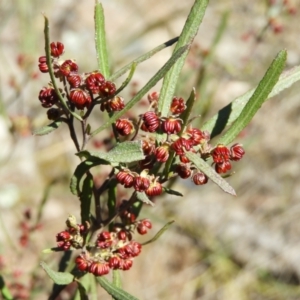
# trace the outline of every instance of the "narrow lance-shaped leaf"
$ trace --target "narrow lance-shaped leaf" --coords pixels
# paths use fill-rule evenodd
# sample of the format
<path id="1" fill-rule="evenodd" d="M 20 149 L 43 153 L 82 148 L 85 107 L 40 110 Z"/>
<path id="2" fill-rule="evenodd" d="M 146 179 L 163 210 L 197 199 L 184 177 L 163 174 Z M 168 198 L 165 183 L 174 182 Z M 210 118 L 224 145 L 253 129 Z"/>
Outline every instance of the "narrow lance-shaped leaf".
<path id="1" fill-rule="evenodd" d="M 223 144 L 227 144 L 233 141 L 238 134 L 247 126 L 263 103 L 267 98 L 270 93 L 277 82 L 282 71 L 285 65 L 287 54 L 286 50 L 282 50 L 277 56 L 274 60 L 263 78 L 260 82 L 254 93 L 248 102 L 245 106 L 240 115 L 226 133 L 219 139 L 218 143 Z"/>
<path id="2" fill-rule="evenodd" d="M 194 87 L 186 103 L 186 107 L 187 107 L 185 111 L 184 111 L 180 117 L 181 118 L 183 123 L 182 128 L 180 133 L 180 137 L 184 131 L 185 131 L 188 124 L 189 118 L 190 120 L 191 113 L 193 109 L 194 104 L 196 100 L 196 94 L 195 89 Z"/>
<path id="3" fill-rule="evenodd" d="M 154 206 L 154 204 L 148 197 L 145 193 L 146 192 L 136 192 L 136 198 L 140 201 L 144 203 L 149 205 Z"/>
<path id="4" fill-rule="evenodd" d="M 176 63 L 172 68 L 167 74 L 164 79 L 158 103 L 158 110 L 161 114 L 161 117 L 166 117 L 169 111 L 170 105 L 176 88 L 177 82 L 187 54 L 187 51 Z M 204 16 L 207 5 L 209 0 L 195 0 L 194 4 L 191 10 L 175 48 L 174 53 L 178 49 L 184 45 L 188 44 L 190 45 L 198 31 L 200 25 Z"/>
<path id="5" fill-rule="evenodd" d="M 254 88 L 241 96 L 237 98 L 232 102 L 223 108 L 215 115 L 210 119 L 202 126 L 201 130 L 206 130 L 211 132 L 211 137 L 215 137 L 217 135 L 221 133 L 224 128 L 231 125 L 237 118 L 253 94 L 255 90 Z M 267 100 L 277 95 L 285 89 L 289 88 L 296 82 L 300 81 L 300 65 L 284 72 L 280 77 L 279 80 L 274 87 L 268 97 Z"/>
<path id="6" fill-rule="evenodd" d="M 91 201 L 93 193 L 93 179 L 92 175 L 88 173 L 83 183 L 82 192 L 80 193 L 80 197 L 81 209 L 80 207 L 81 215 L 81 222 L 83 225 L 86 221 L 89 222 L 90 220 L 89 215 L 90 217 L 90 211 Z"/>
<path id="7" fill-rule="evenodd" d="M 103 9 L 102 4 L 97 1 L 96 0 L 95 7 L 94 15 L 95 23 L 95 41 L 97 58 L 99 71 L 103 74 L 105 78 L 109 78 L 109 69 L 108 56 L 106 43 L 105 26 L 105 22 L 104 13 Z"/>
<path id="8" fill-rule="evenodd" d="M 75 170 L 75 171 L 71 179 L 70 185 L 70 189 L 73 194 L 79 196 L 81 192 L 80 189 L 79 184 L 80 186 L 80 181 L 87 171 L 93 167 L 102 164 L 108 164 L 108 162 L 103 161 L 99 159 L 100 160 L 94 161 L 85 161 L 79 164 Z"/>
<path id="9" fill-rule="evenodd" d="M 117 189 L 116 187 L 118 182 L 116 181 L 118 180 L 114 180 L 110 182 L 108 192 L 108 197 L 107 201 L 108 213 L 109 218 L 113 218 L 116 213 L 117 195 L 116 191 Z M 113 230 L 113 223 L 110 223 L 109 226 L 110 226 L 109 229 L 112 230 Z"/>
<path id="10" fill-rule="evenodd" d="M 119 270 L 113 270 L 113 285 L 119 288 L 123 287 L 122 286 L 122 283 L 121 279 L 120 272 Z"/>
<path id="11" fill-rule="evenodd" d="M 82 151 L 77 154 L 79 157 L 84 158 L 91 161 L 95 161 L 100 159 L 110 163 L 111 164 L 128 163 L 137 161 L 142 160 L 145 158 L 142 148 L 141 141 L 127 141 L 117 144 L 113 149 L 108 152 L 92 151 L 93 152 L 86 151 Z"/>
<path id="12" fill-rule="evenodd" d="M 163 187 L 164 192 L 169 193 L 167 194 L 178 196 L 183 197 L 183 194 L 179 192 L 169 188 L 165 187 Z"/>
<path id="13" fill-rule="evenodd" d="M 171 221 L 167 223 L 162 227 L 164 228 L 162 228 L 158 231 L 154 237 L 146 242 L 142 243 L 143 246 L 151 243 L 157 240 L 171 225 L 172 223 L 173 225 L 174 221 Z"/>
<path id="14" fill-rule="evenodd" d="M 142 98 L 160 79 L 164 77 L 167 72 L 174 64 L 181 55 L 187 50 L 188 46 L 187 44 L 186 46 L 182 47 L 176 51 L 166 63 L 148 82 L 127 104 L 124 109 L 114 114 L 114 116 L 112 117 L 105 123 L 97 129 L 92 132 L 90 136 L 90 138 L 94 136 L 100 132 L 108 127 L 121 117 L 135 105 L 138 101 L 142 99 Z"/>
<path id="15" fill-rule="evenodd" d="M 63 251 L 62 248 L 58 247 L 52 247 L 54 248 L 49 248 L 42 250 L 42 253 L 45 254 L 49 254 L 55 252 L 61 252 Z"/>
<path id="16" fill-rule="evenodd" d="M 229 184 L 226 180 L 225 180 L 217 173 L 216 173 L 214 169 L 210 166 L 201 158 L 197 154 L 190 152 L 186 152 L 185 154 L 188 159 L 200 170 L 205 174 L 215 183 L 223 190 L 228 193 L 235 196 L 236 194 L 234 190 Z"/>
<path id="17" fill-rule="evenodd" d="M 148 59 L 155 54 L 161 50 L 172 45 L 176 42 L 178 41 L 178 37 L 176 37 L 156 47 L 150 51 L 145 54 L 144 54 L 137 58 L 133 61 L 126 65 L 122 68 L 113 74 L 109 79 L 109 80 L 113 81 L 123 75 L 127 70 L 131 69 L 132 64 L 136 64 L 137 65 L 144 61 Z"/>
<path id="18" fill-rule="evenodd" d="M 41 262 L 40 264 L 45 271 L 48 275 L 56 284 L 61 285 L 66 285 L 72 282 L 73 282 L 74 277 L 71 273 L 63 272 L 58 272 L 51 269 L 45 262 Z"/>
<path id="19" fill-rule="evenodd" d="M 80 296 L 80 300 L 89 300 L 88 294 L 84 286 L 85 285 L 82 285 L 80 281 L 77 281 L 79 294 Z"/>
<path id="20" fill-rule="evenodd" d="M 47 125 L 41 128 L 36 129 L 31 133 L 34 135 L 40 136 L 48 134 L 55 130 L 61 125 L 62 121 L 58 121 L 60 120 L 56 121 L 55 121 L 50 124 Z"/>
<path id="21" fill-rule="evenodd" d="M 104 277 L 102 276 L 100 277 L 96 277 L 97 282 L 101 285 L 101 287 L 107 291 L 107 293 L 114 297 L 114 299 L 119 300 L 138 300 L 137 298 L 131 295 L 125 291 L 115 286 Z"/>
<path id="22" fill-rule="evenodd" d="M 136 67 L 137 64 L 134 61 L 131 66 L 129 74 L 125 81 L 123 82 L 121 86 L 117 89 L 116 94 L 118 94 L 128 85 L 132 78 L 134 74 Z"/>

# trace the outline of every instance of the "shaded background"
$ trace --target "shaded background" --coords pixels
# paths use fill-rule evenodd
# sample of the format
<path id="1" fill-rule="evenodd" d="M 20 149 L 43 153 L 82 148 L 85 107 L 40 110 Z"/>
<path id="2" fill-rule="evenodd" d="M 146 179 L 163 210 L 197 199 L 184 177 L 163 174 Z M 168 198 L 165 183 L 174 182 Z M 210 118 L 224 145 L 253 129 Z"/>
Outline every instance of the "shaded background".
<path id="1" fill-rule="evenodd" d="M 124 289 L 141 299 L 300 299 L 300 246 L 299 165 L 300 161 L 299 116 L 300 111 L 299 83 L 265 104 L 237 140 L 243 144 L 246 151 L 244 159 L 233 168 L 236 173 L 227 180 L 236 190 L 238 197 L 228 196 L 210 182 L 205 187 L 194 187 L 189 180 L 179 181 L 176 188 L 185 194 L 183 198 L 168 195 L 157 200 L 154 208 L 145 208 L 142 215 L 152 219 L 154 225 L 153 234 L 169 220 L 175 220 L 175 224 L 155 243 L 144 247 L 142 255 L 135 260 L 133 268 L 122 275 Z M 37 265 L 41 259 L 55 266 L 58 255 L 41 254 L 42 250 L 55 245 L 55 235 L 64 228 L 64 221 L 70 213 L 79 217 L 78 201 L 68 190 L 69 179 L 78 161 L 74 155 L 75 149 L 64 127 L 51 134 L 40 137 L 32 136 L 31 131 L 48 123 L 45 111 L 38 100 L 39 90 L 49 82 L 47 75 L 38 73 L 37 62 L 44 50 L 43 29 L 43 12 L 50 20 L 51 40 L 63 42 L 66 50 L 64 58 L 76 58 L 80 72 L 88 72 L 97 68 L 94 44 L 93 1 L 33 1 L 27 3 L 20 1 L 1 1 L 0 18 L 0 202 L 0 270 L 8 283 L 18 282 L 27 287 L 33 277 L 36 281 L 36 289 L 30 299 L 46 299 L 45 289 L 51 289 L 48 281 L 44 282 L 43 273 Z M 200 99 L 194 114 L 202 116 L 195 122 L 201 124 L 225 105 L 257 84 L 276 54 L 284 47 L 288 52 L 287 69 L 300 64 L 300 32 L 298 22 L 300 4 L 299 0 L 290 1 L 288 7 L 282 5 L 282 1 L 273 1 L 275 5 L 270 8 L 267 1 L 211 1 L 183 72 L 177 95 L 187 97 L 195 85 Z M 111 1 L 102 1 L 105 10 L 108 44 L 113 71 L 158 45 L 180 34 L 193 1 Z M 170 56 L 172 49 L 167 48 L 137 67 L 131 86 L 123 94 L 126 100 L 134 90 L 145 84 Z M 24 211 L 31 209 L 32 217 L 30 221 L 34 226 L 45 189 L 52 183 L 48 199 L 42 211 L 42 228 L 34 232 L 25 248 L 19 242 Z M 211 47 L 221 21 L 227 11 L 228 17 L 224 31 L 215 48 Z M 102 124 L 101 115 L 96 113 L 93 120 L 94 124 Z M 204 64 L 206 56 L 214 50 L 211 59 Z M 274 20 L 271 27 L 266 25 L 272 16 Z M 102 299 L 111 299 L 104 293 Z M 67 292 L 64 299 L 71 299 Z"/>

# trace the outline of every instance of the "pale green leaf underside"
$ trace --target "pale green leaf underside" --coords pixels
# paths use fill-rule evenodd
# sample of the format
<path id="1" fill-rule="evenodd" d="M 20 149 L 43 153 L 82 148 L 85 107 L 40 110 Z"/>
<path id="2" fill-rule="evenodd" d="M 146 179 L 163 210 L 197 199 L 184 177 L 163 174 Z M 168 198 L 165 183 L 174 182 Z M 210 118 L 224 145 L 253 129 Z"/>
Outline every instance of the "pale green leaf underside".
<path id="1" fill-rule="evenodd" d="M 252 89 L 243 95 L 237 98 L 232 102 L 222 109 L 202 126 L 201 130 L 206 130 L 212 133 L 212 137 L 213 137 L 221 133 L 224 128 L 230 126 L 237 118 L 241 113 L 241 112 L 246 105 L 256 89 Z M 283 73 L 269 95 L 267 100 L 277 95 L 297 82 L 300 81 L 300 66 L 297 66 Z M 221 126 L 217 124 L 223 124 Z"/>
<path id="2" fill-rule="evenodd" d="M 74 277 L 72 274 L 65 272 L 58 272 L 51 269 L 45 262 L 41 262 L 40 264 L 41 266 L 52 280 L 57 284 L 60 285 L 66 285 L 72 282 L 73 282 Z"/>
<path id="3" fill-rule="evenodd" d="M 228 193 L 232 195 L 236 195 L 234 189 L 230 186 L 228 182 L 221 177 L 218 173 L 216 173 L 214 169 L 209 165 L 201 158 L 197 154 L 190 152 L 186 152 L 185 154 L 188 159 L 201 171 L 205 174 L 216 184 L 223 190 Z"/>
<path id="4" fill-rule="evenodd" d="M 101 285 L 102 288 L 106 290 L 107 293 L 114 297 L 114 299 L 119 300 L 137 300 L 139 299 L 131 295 L 125 291 L 115 286 L 104 277 L 102 276 L 100 277 L 96 277 L 97 282 Z"/>

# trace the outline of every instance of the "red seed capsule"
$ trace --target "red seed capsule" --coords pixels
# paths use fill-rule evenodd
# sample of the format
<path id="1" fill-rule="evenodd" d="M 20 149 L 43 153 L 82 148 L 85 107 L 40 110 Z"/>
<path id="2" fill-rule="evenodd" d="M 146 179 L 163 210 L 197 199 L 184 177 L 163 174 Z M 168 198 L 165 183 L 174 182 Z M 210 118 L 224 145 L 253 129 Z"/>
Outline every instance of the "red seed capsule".
<path id="1" fill-rule="evenodd" d="M 91 98 L 89 94 L 83 90 L 78 88 L 74 89 L 72 89 L 70 93 L 70 101 L 74 104 L 76 108 L 81 110 L 85 108 L 88 108 L 91 102 Z"/>
<path id="2" fill-rule="evenodd" d="M 207 183 L 208 181 L 208 177 L 202 172 L 197 172 L 197 173 L 193 175 L 192 179 L 195 185 L 203 185 Z"/>
<path id="3" fill-rule="evenodd" d="M 56 57 L 57 57 L 61 56 L 64 52 L 64 45 L 60 42 L 52 42 L 50 45 L 51 56 Z"/>

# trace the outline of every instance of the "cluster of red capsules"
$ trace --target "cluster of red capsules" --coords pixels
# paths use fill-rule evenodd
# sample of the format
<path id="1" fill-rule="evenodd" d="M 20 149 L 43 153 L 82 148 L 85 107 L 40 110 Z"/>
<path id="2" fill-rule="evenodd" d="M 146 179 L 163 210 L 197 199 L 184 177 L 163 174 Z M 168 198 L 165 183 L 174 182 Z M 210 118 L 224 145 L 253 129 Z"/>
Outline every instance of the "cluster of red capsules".
<path id="1" fill-rule="evenodd" d="M 67 229 L 61 232 L 56 235 L 56 239 L 58 248 L 64 251 L 65 251 L 73 249 L 80 249 L 83 247 L 85 234 L 87 233 L 88 228 L 82 224 L 76 224 L 70 223 L 69 218 L 66 223 L 67 225 Z"/>
<path id="2" fill-rule="evenodd" d="M 151 170 L 159 163 L 166 163 L 170 157 L 170 155 L 174 155 L 175 162 L 170 171 L 185 179 L 191 177 L 193 182 L 197 185 L 202 185 L 208 182 L 208 177 L 191 163 L 185 154 L 188 152 L 198 153 L 200 157 L 206 160 L 212 158 L 216 173 L 221 174 L 231 170 L 231 161 L 237 161 L 241 159 L 245 153 L 241 144 L 235 144 L 229 148 L 220 144 L 213 148 L 209 143 L 211 135 L 207 132 L 190 126 L 183 130 L 183 121 L 181 117 L 184 113 L 186 109 L 184 98 L 174 97 L 172 100 L 169 117 L 164 118 L 160 118 L 157 111 L 158 93 L 155 92 L 148 96 L 152 109 L 141 115 L 140 120 L 140 124 L 142 147 L 145 157 L 134 169 L 122 168 L 116 175 L 117 180 L 126 188 L 132 188 L 139 192 L 144 192 L 149 196 L 157 196 L 161 194 L 163 190 L 162 184 L 165 178 L 151 174 Z M 128 135 L 132 134 L 136 127 L 130 119 L 119 119 L 116 124 L 117 131 L 124 128 L 128 128 Z M 156 132 L 166 137 L 158 142 L 155 137 Z"/>
<path id="3" fill-rule="evenodd" d="M 192 176 L 193 183 L 200 185 L 207 183 L 208 179 L 206 175 L 195 167 L 184 154 L 190 151 L 198 154 L 205 160 L 212 158 L 217 173 L 225 173 L 231 169 L 231 161 L 239 161 L 245 153 L 243 147 L 238 143 L 229 148 L 224 145 L 213 147 L 209 144 L 210 136 L 208 132 L 189 126 L 183 130 L 182 116 L 187 108 L 184 99 L 179 97 L 174 97 L 171 104 L 169 117 L 160 118 L 157 108 L 159 95 L 156 91 L 147 96 L 150 103 L 150 110 L 141 115 L 138 124 L 128 118 L 120 118 L 114 123 L 117 134 L 126 138 L 139 138 L 142 142 L 142 147 L 146 158 L 140 162 L 132 169 L 122 168 L 116 175 L 117 180 L 126 188 L 133 187 L 136 191 L 144 192 L 149 196 L 159 196 L 163 190 L 162 184 L 166 179 L 150 173 L 156 163 L 166 163 L 170 156 L 175 154 L 175 162 L 170 170 L 184 179 Z M 95 103 L 100 103 L 100 110 L 111 112 L 123 110 L 125 105 L 122 97 L 115 95 L 116 87 L 114 83 L 106 80 L 102 74 L 98 72 L 79 74 L 77 64 L 72 60 L 59 60 L 64 51 L 63 43 L 50 43 L 52 62 L 55 76 L 61 80 L 65 86 L 64 90 L 70 105 L 74 105 L 78 109 L 88 108 Z M 48 119 L 55 119 L 64 112 L 54 88 L 50 85 L 41 90 L 39 96 L 42 106 L 49 108 L 56 104 L 59 108 L 53 108 L 48 111 Z M 39 60 L 39 69 L 43 72 L 49 72 L 46 57 L 42 56 Z M 167 137 L 162 141 L 157 141 L 155 133 L 163 134 Z M 138 130 L 142 133 L 138 136 L 136 132 Z M 67 82 L 70 88 L 65 87 Z M 106 101 L 96 102 L 101 99 Z"/>
<path id="4" fill-rule="evenodd" d="M 62 81 L 64 88 L 63 97 L 67 99 L 67 102 L 71 109 L 76 108 L 80 110 L 87 109 L 96 104 L 97 100 L 104 99 L 108 100 L 100 106 L 101 110 L 121 110 L 124 106 L 123 99 L 119 97 L 113 98 L 116 92 L 116 87 L 114 83 L 105 79 L 103 75 L 97 71 L 79 74 L 78 64 L 72 59 L 62 60 L 60 58 L 64 52 L 64 45 L 59 42 L 53 42 L 50 44 L 51 56 L 51 65 L 52 65 L 55 77 Z M 66 113 L 63 108 L 60 102 L 57 94 L 52 84 L 50 82 L 47 87 L 43 87 L 39 94 L 39 99 L 43 107 L 50 108 L 47 112 L 49 120 L 55 120 L 63 114 Z M 43 73 L 49 73 L 46 56 L 41 56 L 39 59 L 39 70 Z M 57 108 L 51 108 L 54 104 Z"/>
<path id="5" fill-rule="evenodd" d="M 128 270 L 132 267 L 133 259 L 141 253 L 142 245 L 133 239 L 132 234 L 136 231 L 142 235 L 146 234 L 152 227 L 150 220 L 146 219 L 137 220 L 134 214 L 128 210 L 124 210 L 121 215 L 121 223 L 115 223 L 112 231 L 102 231 L 97 237 L 96 241 L 86 246 L 86 250 L 76 257 L 75 262 L 79 270 L 83 272 L 88 272 L 98 276 L 104 275 L 109 273 L 110 269 Z M 74 249 L 82 249 L 87 227 L 80 224 L 76 224 L 76 219 L 72 216 L 66 221 L 68 229 L 57 234 L 57 247 L 64 251 Z"/>
<path id="6" fill-rule="evenodd" d="M 114 124 L 115 133 L 123 140 L 140 140 L 145 158 L 134 165 L 116 167 L 116 180 L 126 188 L 132 188 L 138 192 L 143 192 L 150 197 L 157 196 L 163 192 L 162 184 L 172 176 L 178 176 L 184 179 L 191 177 L 195 185 L 202 185 L 208 182 L 208 177 L 191 162 L 186 155 L 187 152 L 192 152 L 197 154 L 206 161 L 211 157 L 216 172 L 221 174 L 228 172 L 231 168 L 231 161 L 237 161 L 241 159 L 245 152 L 240 144 L 235 144 L 229 148 L 223 145 L 218 145 L 214 147 L 209 144 L 210 136 L 208 132 L 184 124 L 186 105 L 183 98 L 173 97 L 168 116 L 163 118 L 159 115 L 158 108 L 159 95 L 156 91 L 148 95 L 149 105 L 149 110 L 141 115 L 138 120 L 132 120 L 128 118 L 119 118 Z M 67 229 L 57 234 L 56 238 L 58 248 L 64 251 L 86 247 L 87 251 L 81 253 L 76 259 L 76 263 L 79 270 L 100 276 L 108 273 L 110 269 L 129 270 L 132 265 L 133 258 L 140 255 L 142 245 L 132 239 L 132 234 L 135 230 L 140 234 L 145 234 L 152 226 L 149 220 L 137 221 L 135 215 L 119 207 L 121 223 L 114 223 L 114 228 L 111 232 L 105 231 L 101 232 L 93 245 L 87 245 L 85 240 L 88 230 L 88 226 L 76 223 L 72 218 L 67 220 Z M 63 82 L 64 88 L 61 93 L 70 109 L 89 110 L 99 103 L 101 111 L 113 112 L 122 110 L 125 106 L 123 98 L 117 95 L 115 83 L 106 80 L 102 74 L 98 72 L 79 74 L 77 64 L 72 60 L 59 60 L 64 51 L 64 45 L 58 42 L 50 44 L 51 54 L 51 62 L 55 76 Z M 68 112 L 61 103 L 53 86 L 49 84 L 40 91 L 39 98 L 43 107 L 50 108 L 47 113 L 49 119 L 53 120 L 63 115 L 68 116 Z M 42 55 L 39 59 L 39 70 L 44 73 L 49 72 L 46 57 Z M 168 175 L 161 171 L 168 161 L 172 159 Z"/>

